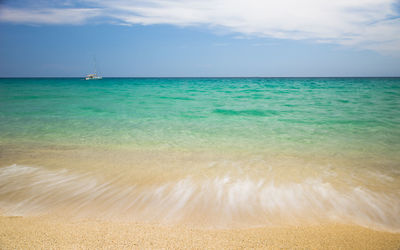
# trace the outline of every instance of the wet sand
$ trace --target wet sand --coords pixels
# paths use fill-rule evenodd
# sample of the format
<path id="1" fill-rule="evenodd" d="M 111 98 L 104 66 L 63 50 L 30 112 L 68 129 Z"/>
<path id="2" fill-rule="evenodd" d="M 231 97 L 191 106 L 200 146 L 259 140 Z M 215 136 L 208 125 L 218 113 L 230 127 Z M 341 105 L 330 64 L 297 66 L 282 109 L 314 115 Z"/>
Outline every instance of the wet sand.
<path id="1" fill-rule="evenodd" d="M 7 249 L 133 249 L 158 249 L 162 248 L 195 249 L 230 249 L 251 248 L 280 249 L 400 249 L 400 233 L 393 233 L 376 231 L 356 226 L 330 224 L 314 226 L 284 227 L 269 227 L 249 229 L 229 230 L 196 229 L 177 226 L 166 226 L 151 224 L 126 223 L 107 221 L 85 220 L 76 220 L 48 217 L 36 217 L 0 216 L 0 249 Z"/>
<path id="2" fill-rule="evenodd" d="M 0 210 L 0 249 L 158 249 L 162 248 L 177 249 L 238 249 L 243 248 L 262 249 L 400 249 L 400 233 L 393 233 L 386 231 L 378 231 L 359 226 L 329 223 L 322 223 L 314 225 L 290 226 L 277 225 L 254 228 L 219 229 L 186 227 L 172 224 L 162 225 L 143 222 L 139 223 L 121 218 L 117 220 L 108 219 L 103 216 L 71 217 L 56 217 L 61 214 L 50 213 L 52 206 L 45 206 L 45 215 L 38 217 L 30 215 L 28 206 L 26 216 L 5 216 L 14 214 L 15 210 Z M 97 180 L 107 180 L 120 171 L 124 176 L 118 176 L 116 191 L 139 181 L 146 184 L 178 179 L 190 172 L 204 175 L 206 178 L 218 176 L 233 167 L 231 165 L 208 168 L 193 163 L 211 162 L 214 158 L 207 155 L 201 155 L 194 157 L 190 154 L 169 154 L 154 152 L 143 152 L 120 150 L 86 150 L 79 148 L 37 148 L 33 150 L 29 147 L 0 147 L 0 159 L 3 167 L 15 164 L 35 166 L 51 171 L 67 169 L 74 173 L 89 173 Z M 334 181 L 343 179 L 348 175 L 344 169 L 335 170 L 337 175 L 331 178 L 332 185 L 340 186 L 344 183 Z M 398 190 L 398 181 L 394 178 L 383 191 Z M 305 167 L 301 168 L 304 175 L 309 176 L 315 168 L 312 164 L 310 168 Z M 242 171 L 258 173 L 257 165 L 251 165 L 249 169 L 243 168 Z M 286 167 L 282 169 L 298 177 L 302 175 L 290 171 L 297 168 Z M 70 208 L 63 204 L 56 203 L 73 214 L 73 202 Z M 93 214 L 103 210 L 93 202 Z M 366 173 L 353 171 L 366 168 L 354 168 L 351 173 L 357 173 L 358 178 Z M 280 168 L 277 168 L 274 178 L 281 176 Z M 375 191 L 380 191 L 380 185 L 373 185 Z M 165 167 L 159 169 L 158 162 L 163 162 Z M 361 210 L 352 210 L 356 216 L 360 214 Z M 209 224 L 216 224 L 216 220 L 211 220 Z M 298 164 L 298 157 L 292 161 Z M 285 165 L 292 162 L 284 160 Z M 47 204 L 55 205 L 53 200 Z M 329 214 L 324 209 L 323 214 Z M 95 218 L 105 218 L 100 221 Z M 351 200 L 352 205 L 357 201 Z M 341 161 L 335 165 L 342 165 Z M 12 192 L 14 199 L 16 193 Z M 182 164 L 181 168 L 175 167 Z M 138 166 L 132 169 L 132 165 Z M 55 189 L 53 184 L 51 191 Z M 45 194 L 49 194 L 47 188 Z M 5 201 L 11 200 L 6 197 Z"/>

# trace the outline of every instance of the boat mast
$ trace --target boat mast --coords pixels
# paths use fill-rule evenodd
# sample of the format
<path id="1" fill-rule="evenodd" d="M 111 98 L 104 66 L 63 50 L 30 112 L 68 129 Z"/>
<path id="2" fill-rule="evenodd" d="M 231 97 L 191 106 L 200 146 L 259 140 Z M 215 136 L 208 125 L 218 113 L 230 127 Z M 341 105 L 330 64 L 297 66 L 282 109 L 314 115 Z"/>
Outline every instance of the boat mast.
<path id="1" fill-rule="evenodd" d="M 94 72 L 96 76 L 97 74 L 97 67 L 96 58 L 97 57 L 93 56 L 94 66 Z"/>

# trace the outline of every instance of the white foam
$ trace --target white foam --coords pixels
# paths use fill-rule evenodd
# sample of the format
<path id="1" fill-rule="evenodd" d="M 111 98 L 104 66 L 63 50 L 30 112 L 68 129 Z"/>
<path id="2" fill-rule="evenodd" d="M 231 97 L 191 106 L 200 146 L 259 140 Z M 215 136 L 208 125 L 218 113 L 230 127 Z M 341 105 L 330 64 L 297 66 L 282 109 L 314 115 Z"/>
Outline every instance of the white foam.
<path id="1" fill-rule="evenodd" d="M 307 179 L 299 183 L 276 184 L 262 179 L 255 180 L 248 177 L 238 178 L 223 176 L 199 181 L 189 177 L 185 178 L 180 181 L 147 186 L 139 183 L 135 186 L 120 187 L 115 181 L 101 183 L 93 177 L 74 174 L 67 171 L 51 171 L 42 168 L 16 165 L 0 168 L 0 209 L 11 215 L 27 215 L 63 212 L 71 216 L 88 216 L 168 223 L 184 223 L 212 227 L 245 227 L 288 224 L 311 223 L 330 221 L 355 224 L 376 229 L 400 232 L 400 193 L 395 190 L 391 192 L 378 192 L 359 186 L 339 190 L 331 184 L 318 179 Z"/>

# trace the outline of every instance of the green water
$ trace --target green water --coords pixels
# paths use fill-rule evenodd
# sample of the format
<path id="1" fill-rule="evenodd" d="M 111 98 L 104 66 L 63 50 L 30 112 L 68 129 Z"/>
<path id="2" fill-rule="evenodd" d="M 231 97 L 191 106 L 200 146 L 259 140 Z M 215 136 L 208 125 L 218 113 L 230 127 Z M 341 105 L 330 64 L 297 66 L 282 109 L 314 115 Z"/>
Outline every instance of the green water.
<path id="1" fill-rule="evenodd" d="M 244 150 L 256 151 L 271 150 L 326 150 L 337 153 L 348 151 L 362 152 L 397 153 L 400 148 L 400 78 L 317 78 L 305 79 L 285 78 L 259 79 L 251 78 L 235 79 L 106 79 L 99 81 L 84 81 L 80 79 L 0 79 L 0 136 L 2 141 L 15 141 L 97 145 L 124 145 L 134 147 L 185 149 L 195 150 L 199 149 Z"/>
<path id="2" fill-rule="evenodd" d="M 328 222 L 354 224 L 381 230 L 400 232 L 400 110 L 400 78 L 220 78 L 136 79 L 114 78 L 92 81 L 77 79 L 39 79 L 0 79 L 0 211 L 13 215 L 24 215 L 58 213 L 73 217 L 77 215 L 161 223 L 181 223 L 225 228 Z"/>

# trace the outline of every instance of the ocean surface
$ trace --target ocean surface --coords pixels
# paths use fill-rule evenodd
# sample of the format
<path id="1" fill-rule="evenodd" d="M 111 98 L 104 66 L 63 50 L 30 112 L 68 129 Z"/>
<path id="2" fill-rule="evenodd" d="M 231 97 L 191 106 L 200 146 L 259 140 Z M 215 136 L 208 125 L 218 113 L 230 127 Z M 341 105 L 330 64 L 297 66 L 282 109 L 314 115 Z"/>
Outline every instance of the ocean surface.
<path id="1" fill-rule="evenodd" d="M 0 210 L 3 214 L 28 216 L 47 215 L 172 224 L 212 228 L 244 228 L 248 227 L 332 223 L 353 224 L 380 230 L 400 232 L 400 78 L 134 78 L 107 78 L 95 81 L 87 81 L 76 78 L 35 78 L 31 79 L 0 79 Z"/>

